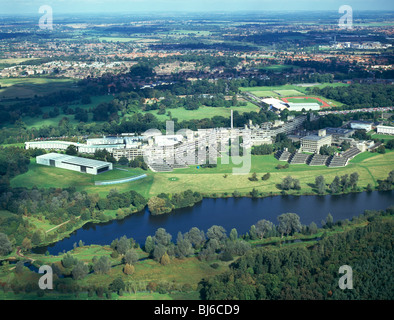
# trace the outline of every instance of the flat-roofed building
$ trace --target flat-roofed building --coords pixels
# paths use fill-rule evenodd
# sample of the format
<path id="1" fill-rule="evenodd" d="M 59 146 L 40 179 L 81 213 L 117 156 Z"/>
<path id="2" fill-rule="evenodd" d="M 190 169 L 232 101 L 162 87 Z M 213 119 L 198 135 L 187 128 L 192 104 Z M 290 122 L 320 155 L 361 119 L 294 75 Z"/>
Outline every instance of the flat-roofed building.
<path id="1" fill-rule="evenodd" d="M 63 141 L 47 140 L 49 141 L 41 141 L 25 142 L 25 148 L 28 149 L 34 149 L 55 150 L 65 150 L 71 145 L 73 145 L 77 147 L 81 146 L 82 144 L 77 143 L 73 142 Z"/>
<path id="2" fill-rule="evenodd" d="M 377 133 L 380 134 L 394 135 L 394 128 L 393 126 L 389 126 L 379 125 L 375 128 L 377 128 Z"/>
<path id="3" fill-rule="evenodd" d="M 142 148 L 125 148 L 123 149 L 114 149 L 113 151 L 113 155 L 116 160 L 119 161 L 120 158 L 124 157 L 128 159 L 129 160 L 133 160 L 138 157 L 144 155 L 143 150 Z"/>
<path id="4" fill-rule="evenodd" d="M 332 142 L 332 136 L 330 135 L 326 135 L 326 131 L 324 130 L 319 130 L 319 134 L 317 135 L 312 135 L 306 136 L 301 138 L 301 151 L 304 152 L 319 153 L 321 147 L 325 145 L 326 145 L 330 146 Z"/>
<path id="5" fill-rule="evenodd" d="M 100 173 L 108 171 L 113 169 L 113 163 L 72 156 L 62 154 L 54 153 L 50 153 L 35 157 L 38 164 L 55 167 L 74 171 L 96 175 Z"/>
<path id="6" fill-rule="evenodd" d="M 372 125 L 374 124 L 370 122 L 360 121 L 351 121 L 350 126 L 352 129 L 365 130 L 368 132 L 368 131 L 372 130 Z"/>
<path id="7" fill-rule="evenodd" d="M 317 103 L 292 103 L 288 102 L 287 105 L 289 106 L 288 110 L 291 111 L 300 111 L 298 112 L 305 110 L 305 111 L 314 110 L 320 110 L 320 105 Z"/>

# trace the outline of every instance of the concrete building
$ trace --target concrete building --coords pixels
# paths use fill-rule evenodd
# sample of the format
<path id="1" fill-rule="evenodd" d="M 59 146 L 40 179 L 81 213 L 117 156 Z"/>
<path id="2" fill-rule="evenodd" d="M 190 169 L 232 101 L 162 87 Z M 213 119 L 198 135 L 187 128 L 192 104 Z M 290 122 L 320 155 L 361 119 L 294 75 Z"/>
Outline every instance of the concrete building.
<path id="1" fill-rule="evenodd" d="M 318 135 L 312 135 L 306 136 L 301 138 L 301 152 L 304 152 L 319 153 L 321 147 L 325 145 L 326 145 L 330 146 L 332 142 L 332 136 L 330 135 L 326 135 L 326 132 L 323 128 L 321 131 L 320 129 Z"/>
<path id="2" fill-rule="evenodd" d="M 374 124 L 370 122 L 360 121 L 351 121 L 350 126 L 353 129 L 362 130 L 366 130 L 367 132 L 371 130 L 372 130 L 372 125 Z"/>
<path id="3" fill-rule="evenodd" d="M 393 126 L 389 126 L 379 125 L 375 128 L 377 128 L 377 133 L 379 134 L 394 135 L 394 128 Z"/>
<path id="4" fill-rule="evenodd" d="M 74 171 L 96 175 L 100 173 L 108 171 L 113 169 L 112 163 L 95 160 L 78 157 L 55 153 L 50 153 L 35 157 L 38 164 L 55 167 Z"/>
<path id="5" fill-rule="evenodd" d="M 320 110 L 320 105 L 317 103 L 289 103 L 291 102 L 287 103 L 289 112 L 290 111 L 296 111 L 300 112 L 304 110 L 306 111 L 313 110 Z"/>

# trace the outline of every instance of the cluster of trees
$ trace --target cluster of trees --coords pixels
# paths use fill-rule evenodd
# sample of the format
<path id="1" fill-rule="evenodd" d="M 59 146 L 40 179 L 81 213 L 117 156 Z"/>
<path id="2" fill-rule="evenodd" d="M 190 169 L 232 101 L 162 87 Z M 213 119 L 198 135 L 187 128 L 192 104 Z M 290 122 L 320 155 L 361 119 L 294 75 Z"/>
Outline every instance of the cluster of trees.
<path id="1" fill-rule="evenodd" d="M 320 95 L 332 100 L 338 101 L 348 106 L 353 109 L 366 108 L 370 108 L 392 106 L 394 102 L 394 89 L 391 85 L 377 84 L 354 84 L 349 86 L 339 86 L 335 87 L 329 86 L 320 89 L 317 87 L 311 88 L 310 92 L 315 95 Z"/>
<path id="2" fill-rule="evenodd" d="M 332 194 L 335 194 L 348 191 L 349 190 L 357 190 L 357 184 L 359 179 L 359 175 L 357 172 L 353 172 L 353 173 L 349 175 L 347 174 L 340 176 L 335 176 L 335 177 L 329 186 L 329 190 L 330 190 Z M 320 176 L 315 179 L 316 184 L 316 188 L 317 188 L 319 193 L 324 193 L 326 188 L 326 184 L 325 180 L 323 176 Z"/>
<path id="3" fill-rule="evenodd" d="M 385 191 L 392 190 L 394 185 L 394 170 L 392 170 L 388 175 L 388 176 L 386 179 L 382 180 L 378 180 L 378 185 L 377 189 L 380 191 Z"/>
<path id="4" fill-rule="evenodd" d="M 208 261 L 219 259 L 226 261 L 233 260 L 233 256 L 241 256 L 251 249 L 250 245 L 244 240 L 239 237 L 236 228 L 231 230 L 228 237 L 226 231 L 222 226 L 215 225 L 208 229 L 206 233 L 196 227 L 191 228 L 189 231 L 183 234 L 179 232 L 177 236 L 176 243 L 171 242 L 172 237 L 164 228 L 159 228 L 156 232 L 154 236 L 148 236 L 145 241 L 144 250 L 149 254 L 151 258 L 163 265 L 167 265 L 174 258 L 184 259 L 186 257 L 196 255 L 199 260 Z"/>
<path id="5" fill-rule="evenodd" d="M 183 208 L 188 207 L 192 207 L 196 203 L 201 201 L 203 197 L 199 192 L 194 192 L 190 190 L 185 191 L 180 193 L 169 194 L 165 193 L 161 193 L 156 196 L 151 197 L 148 202 L 148 207 L 152 215 L 157 215 L 170 212 L 175 209 Z"/>
<path id="6" fill-rule="evenodd" d="M 33 152 L 22 149 L 15 147 L 10 147 L 6 148 L 0 147 L 0 193 L 5 192 L 9 187 L 9 181 L 16 175 L 24 173 L 28 171 L 28 166 L 30 163 L 30 157 Z"/>
<path id="7" fill-rule="evenodd" d="M 280 185 L 280 189 L 283 190 L 300 190 L 301 188 L 300 181 L 290 176 L 286 176 L 282 181 Z"/>
<path id="8" fill-rule="evenodd" d="M 392 220 L 382 220 L 380 216 L 394 213 L 391 209 L 380 212 L 366 212 L 361 218 L 353 219 L 355 223 L 365 221 L 369 224 L 365 227 L 353 228 L 348 231 L 325 237 L 316 244 L 308 248 L 304 247 L 283 247 L 273 251 L 268 248 L 255 248 L 230 265 L 230 270 L 218 276 L 202 281 L 200 294 L 203 299 L 214 299 L 218 300 L 235 299 L 247 300 L 262 299 L 310 300 L 335 299 L 393 299 L 391 273 L 391 263 L 393 256 L 390 243 L 394 226 Z M 339 267 L 346 263 L 352 266 L 355 281 L 353 290 L 341 290 L 338 286 L 338 281 L 341 275 L 338 271 Z M 262 228 L 269 231 L 270 225 Z"/>
<path id="9" fill-rule="evenodd" d="M 80 220 L 85 221 L 91 220 L 102 221 L 107 221 L 111 218 L 104 213 L 105 209 L 118 210 L 119 218 L 123 217 L 134 212 L 142 210 L 148 201 L 135 191 L 120 193 L 114 189 L 110 191 L 106 198 L 101 198 L 96 194 L 91 194 L 76 191 L 74 187 L 62 189 L 58 188 L 40 189 L 35 188 L 31 189 L 20 188 L 11 190 L 0 195 L 0 209 L 9 211 L 11 214 L 0 218 L 1 224 L 0 231 L 6 233 L 17 245 L 21 245 L 23 250 L 29 250 L 32 246 L 36 246 L 46 241 L 55 240 L 58 234 L 73 230 L 78 224 Z M 38 228 L 34 224 L 30 224 L 27 219 L 23 219 L 22 216 L 30 216 L 35 217 L 40 220 L 44 218 L 54 225 L 64 224 L 49 234 Z"/>

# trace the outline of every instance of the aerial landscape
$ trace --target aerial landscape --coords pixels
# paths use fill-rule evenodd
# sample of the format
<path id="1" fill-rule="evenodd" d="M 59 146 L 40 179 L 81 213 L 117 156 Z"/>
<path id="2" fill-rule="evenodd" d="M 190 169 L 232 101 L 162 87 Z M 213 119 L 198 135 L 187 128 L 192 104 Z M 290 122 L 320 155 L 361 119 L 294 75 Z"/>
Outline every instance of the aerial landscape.
<path id="1" fill-rule="evenodd" d="M 290 1 L 212 1 L 198 0 L 189 4 L 177 0 L 105 1 L 0 1 L 0 300 L 122 300 L 175 301 L 302 300 L 392 300 L 394 290 L 393 265 L 394 195 L 394 5 L 389 1 L 329 1 L 319 4 L 312 0 Z M 231 315 L 243 314 L 238 305 L 231 304 L 208 309 L 190 310 L 188 316 Z M 181 315 L 181 309 L 166 309 L 164 303 L 153 315 Z"/>

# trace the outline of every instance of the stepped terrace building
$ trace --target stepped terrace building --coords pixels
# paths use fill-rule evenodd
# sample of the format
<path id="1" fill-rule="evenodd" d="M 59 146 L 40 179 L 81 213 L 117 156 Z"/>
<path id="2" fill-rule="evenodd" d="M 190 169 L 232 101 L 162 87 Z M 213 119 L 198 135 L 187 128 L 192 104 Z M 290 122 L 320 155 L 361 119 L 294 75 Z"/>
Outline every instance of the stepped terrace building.
<path id="1" fill-rule="evenodd" d="M 38 164 L 55 167 L 74 171 L 96 175 L 100 173 L 108 171 L 113 169 L 112 163 L 101 161 L 89 159 L 78 157 L 55 153 L 50 153 L 35 157 Z"/>

